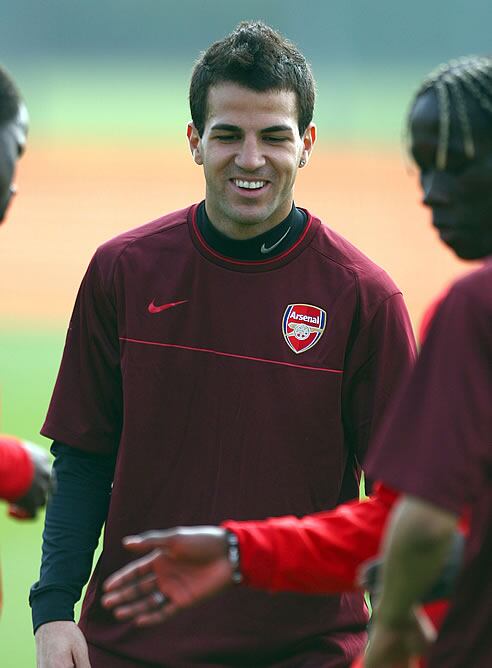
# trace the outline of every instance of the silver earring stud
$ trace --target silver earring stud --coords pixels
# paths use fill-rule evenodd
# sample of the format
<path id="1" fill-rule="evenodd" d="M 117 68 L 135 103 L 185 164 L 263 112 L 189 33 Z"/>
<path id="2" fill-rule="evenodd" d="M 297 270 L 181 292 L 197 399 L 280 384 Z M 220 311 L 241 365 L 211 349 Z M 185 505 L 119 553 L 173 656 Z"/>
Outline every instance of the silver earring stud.
<path id="1" fill-rule="evenodd" d="M 299 167 L 304 167 L 306 163 L 306 160 L 305 159 L 301 159 L 299 163 Z"/>

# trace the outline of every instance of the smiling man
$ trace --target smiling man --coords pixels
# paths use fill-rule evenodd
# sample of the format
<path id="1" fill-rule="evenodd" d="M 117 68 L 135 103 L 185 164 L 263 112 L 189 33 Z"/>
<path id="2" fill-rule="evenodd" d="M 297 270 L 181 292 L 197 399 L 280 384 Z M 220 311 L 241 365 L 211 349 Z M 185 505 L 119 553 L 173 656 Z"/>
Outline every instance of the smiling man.
<path id="1" fill-rule="evenodd" d="M 42 432 L 53 439 L 59 487 L 47 514 L 40 579 L 30 592 L 40 667 L 67 665 L 113 668 L 129 666 L 254 666 L 343 668 L 365 646 L 367 611 L 359 592 L 338 597 L 274 595 L 238 588 L 183 613 L 163 627 L 136 631 L 130 623 L 119 622 L 99 603 L 104 579 L 130 559 L 121 542 L 125 535 L 152 529 L 291 514 L 303 516 L 357 497 L 361 465 L 382 415 L 414 358 L 413 336 L 400 291 L 380 268 L 305 209 L 294 205 L 294 185 L 298 169 L 307 166 L 315 140 L 313 76 L 303 56 L 292 44 L 263 23 L 241 23 L 233 33 L 210 47 L 195 65 L 190 88 L 189 146 L 195 162 L 204 168 L 206 199 L 113 239 L 97 250 L 80 288 L 53 397 Z M 79 626 L 73 622 L 73 605 L 89 575 L 93 553 L 104 520 L 106 524 L 103 554 L 89 585 Z M 155 606 L 163 605 L 163 597 L 155 591 Z"/>

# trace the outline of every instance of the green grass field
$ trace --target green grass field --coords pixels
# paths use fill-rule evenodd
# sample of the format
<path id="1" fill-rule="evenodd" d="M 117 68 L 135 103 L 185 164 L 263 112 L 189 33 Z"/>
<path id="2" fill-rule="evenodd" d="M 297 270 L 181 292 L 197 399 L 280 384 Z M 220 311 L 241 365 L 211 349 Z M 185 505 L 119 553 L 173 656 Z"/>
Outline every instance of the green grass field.
<path id="1" fill-rule="evenodd" d="M 19 325 L 0 330 L 0 387 L 2 402 L 0 431 L 18 435 L 48 447 L 50 443 L 38 435 L 43 421 L 58 367 L 64 340 L 63 328 L 52 330 L 36 330 L 35 326 Z M 4 606 L 0 628 L 0 667 L 5 668 L 27 668 L 35 665 L 34 644 L 31 628 L 30 611 L 27 602 L 29 588 L 38 576 L 43 516 L 32 522 L 15 521 L 7 517 L 7 505 L 0 502 L 0 558 L 2 571 Z"/>

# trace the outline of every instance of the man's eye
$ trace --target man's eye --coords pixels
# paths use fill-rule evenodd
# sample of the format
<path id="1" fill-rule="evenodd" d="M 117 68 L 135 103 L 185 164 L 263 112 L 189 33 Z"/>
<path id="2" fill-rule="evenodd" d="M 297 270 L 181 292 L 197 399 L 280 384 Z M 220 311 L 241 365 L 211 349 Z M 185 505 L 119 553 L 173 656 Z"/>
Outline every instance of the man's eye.
<path id="1" fill-rule="evenodd" d="M 223 142 L 229 142 L 236 141 L 240 138 L 236 135 L 218 135 L 217 134 L 216 139 Z"/>
<path id="2" fill-rule="evenodd" d="M 268 142 L 271 143 L 278 143 L 282 142 L 287 141 L 288 138 L 284 136 L 265 136 L 264 135 L 263 140 Z"/>

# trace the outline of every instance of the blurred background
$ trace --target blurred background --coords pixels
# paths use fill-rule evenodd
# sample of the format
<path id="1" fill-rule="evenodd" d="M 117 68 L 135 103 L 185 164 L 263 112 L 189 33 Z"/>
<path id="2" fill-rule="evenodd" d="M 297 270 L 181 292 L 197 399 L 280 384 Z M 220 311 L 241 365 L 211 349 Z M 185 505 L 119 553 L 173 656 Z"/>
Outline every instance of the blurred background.
<path id="1" fill-rule="evenodd" d="M 0 5 L 0 61 L 17 80 L 31 114 L 31 130 L 27 152 L 21 161 L 17 178 L 19 194 L 0 233 L 0 431 L 16 434 L 50 447 L 38 436 L 60 360 L 66 327 L 80 279 L 96 246 L 110 237 L 202 198 L 204 190 L 201 170 L 192 163 L 186 143 L 187 93 L 190 71 L 200 51 L 230 31 L 242 19 L 262 19 L 295 41 L 312 64 L 318 84 L 317 121 L 319 141 L 308 168 L 300 172 L 295 199 L 388 270 L 405 294 L 414 324 L 418 323 L 425 305 L 454 277 L 469 269 L 436 241 L 420 199 L 416 174 L 403 152 L 403 120 L 412 95 L 422 78 L 440 62 L 469 53 L 490 53 L 491 0 L 376 0 L 249 0 L 246 11 L 225 0 L 42 0 L 1 0 Z M 38 573 L 42 518 L 30 524 L 9 520 L 4 505 L 0 510 L 0 554 L 4 584 L 4 608 L 0 626 L 0 665 L 4 668 L 23 668 L 35 665 L 27 592 Z"/>

